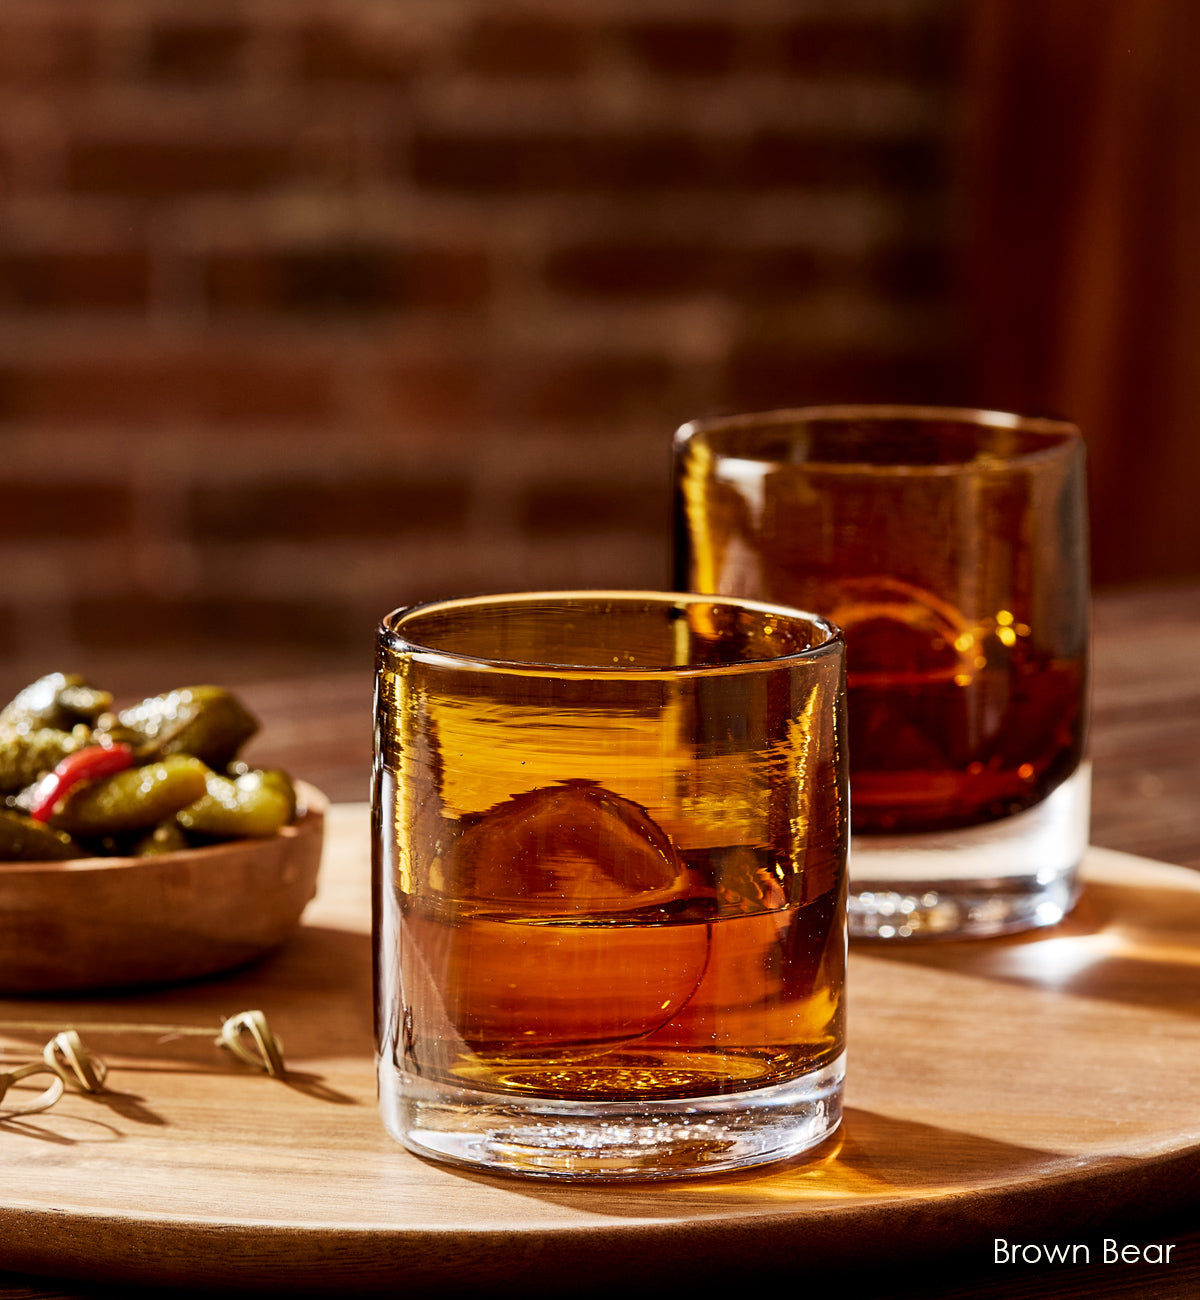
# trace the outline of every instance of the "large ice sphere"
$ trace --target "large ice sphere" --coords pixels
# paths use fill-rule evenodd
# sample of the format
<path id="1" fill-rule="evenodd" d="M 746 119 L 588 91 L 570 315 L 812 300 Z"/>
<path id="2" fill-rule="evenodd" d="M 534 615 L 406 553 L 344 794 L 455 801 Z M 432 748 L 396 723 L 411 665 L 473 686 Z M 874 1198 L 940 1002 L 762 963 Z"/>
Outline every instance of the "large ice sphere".
<path id="1" fill-rule="evenodd" d="M 451 854 L 449 893 L 496 914 L 515 912 L 580 917 L 659 907 L 679 899 L 686 891 L 688 875 L 670 838 L 639 805 L 592 783 L 574 780 L 557 786 L 532 789 L 464 822 L 464 829 Z"/>
<path id="2" fill-rule="evenodd" d="M 706 969 L 714 901 L 711 890 L 699 892 L 669 837 L 639 805 L 592 783 L 576 781 L 530 790 L 465 820 L 457 841 L 444 847 L 433 892 L 405 904 L 402 980 L 410 1003 L 421 1008 L 413 1023 L 428 1027 L 408 1047 L 409 1060 L 423 1070 L 463 1072 L 481 1082 L 499 1077 L 500 1061 L 584 1059 L 645 1037 L 666 1024 L 693 995 Z"/>
<path id="3" fill-rule="evenodd" d="M 958 610 L 932 593 L 909 583 L 886 577 L 840 580 L 827 600 L 830 616 L 845 631 L 847 647 L 847 672 L 853 684 L 919 685 L 956 678 L 961 685 L 970 681 L 978 668 L 975 630 Z"/>

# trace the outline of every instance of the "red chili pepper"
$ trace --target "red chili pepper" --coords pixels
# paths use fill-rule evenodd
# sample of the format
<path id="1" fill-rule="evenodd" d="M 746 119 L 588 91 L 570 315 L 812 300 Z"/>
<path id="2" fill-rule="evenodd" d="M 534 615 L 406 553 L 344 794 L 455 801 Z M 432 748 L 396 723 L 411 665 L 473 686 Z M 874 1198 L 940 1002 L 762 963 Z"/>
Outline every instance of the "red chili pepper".
<path id="1" fill-rule="evenodd" d="M 133 750 L 128 744 L 115 743 L 110 745 L 93 745 L 73 752 L 60 761 L 54 769 L 39 780 L 32 788 L 28 814 L 35 820 L 45 823 L 58 802 L 76 785 L 116 773 L 133 765 Z"/>

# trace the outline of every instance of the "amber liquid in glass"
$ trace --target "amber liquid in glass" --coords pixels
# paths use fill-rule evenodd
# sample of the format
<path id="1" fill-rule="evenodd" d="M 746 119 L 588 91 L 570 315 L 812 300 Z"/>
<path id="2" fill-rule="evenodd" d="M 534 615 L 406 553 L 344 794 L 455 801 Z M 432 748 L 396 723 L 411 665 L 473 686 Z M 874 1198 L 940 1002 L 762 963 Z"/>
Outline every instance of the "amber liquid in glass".
<path id="1" fill-rule="evenodd" d="M 1030 628 L 1015 620 L 958 634 L 966 654 L 941 635 L 918 640 L 907 624 L 869 619 L 847 631 L 848 703 L 853 802 L 852 825 L 857 832 L 936 831 L 977 824 L 1018 813 L 1039 803 L 1076 769 L 1081 755 L 1085 666 L 1083 654 L 1060 661 L 1026 643 Z"/>
<path id="2" fill-rule="evenodd" d="M 783 1084 L 836 1059 L 842 1050 L 845 931 L 844 770 L 832 703 L 821 692 L 836 687 L 836 673 L 814 687 L 798 717 L 789 680 L 735 675 L 706 680 L 554 683 L 519 677 L 479 682 L 444 668 L 424 682 L 420 664 L 398 674 L 383 664 L 380 681 L 402 723 L 376 779 L 396 833 L 382 838 L 382 924 L 395 929 L 394 971 L 382 973 L 383 1002 L 397 1009 L 379 1028 L 382 1049 L 404 1073 L 484 1091 L 597 1101 L 705 1096 Z"/>
<path id="3" fill-rule="evenodd" d="M 506 912 L 466 899 L 401 897 L 401 980 L 409 996 L 403 1063 L 413 1073 L 479 1088 L 588 1100 L 699 1096 L 782 1083 L 831 1059 L 841 1019 L 841 984 L 835 890 L 805 904 L 788 903 L 771 868 L 756 865 L 751 854 L 725 850 L 689 856 L 660 902 L 571 915 L 553 898 Z M 598 868 L 587 849 L 577 855 L 559 849 L 556 870 L 586 875 Z"/>
<path id="4" fill-rule="evenodd" d="M 678 461 L 676 579 L 681 589 L 740 595 L 815 611 L 843 628 L 846 641 L 852 828 L 856 833 L 927 833 L 977 825 L 1011 816 L 1039 803 L 1077 769 L 1085 736 L 1087 608 L 1082 464 L 1007 470 L 996 457 L 1028 451 L 1016 433 L 1001 432 L 977 465 L 969 435 L 953 425 L 893 425 L 894 444 L 880 445 L 880 428 L 863 421 L 870 442 L 860 442 L 853 426 L 829 437 L 816 420 L 801 439 L 770 448 L 794 430 L 764 431 L 755 450 L 739 449 L 737 430 L 729 434 L 724 464 L 701 442 L 684 450 Z M 914 457 L 908 473 L 871 475 L 871 456 Z M 796 445 L 822 465 L 796 461 Z"/>

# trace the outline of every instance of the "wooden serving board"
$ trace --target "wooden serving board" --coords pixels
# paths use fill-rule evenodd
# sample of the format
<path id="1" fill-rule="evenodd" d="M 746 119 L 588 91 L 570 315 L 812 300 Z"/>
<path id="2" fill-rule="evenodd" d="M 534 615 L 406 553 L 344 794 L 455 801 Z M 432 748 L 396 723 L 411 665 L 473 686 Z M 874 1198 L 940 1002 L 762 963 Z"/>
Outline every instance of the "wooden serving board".
<path id="1" fill-rule="evenodd" d="M 408 1296 L 466 1289 L 553 1291 L 569 1276 L 596 1284 L 738 1278 L 916 1258 L 933 1251 L 984 1249 L 996 1235 L 1014 1241 L 1070 1241 L 1101 1224 L 1200 1202 L 1200 874 L 1102 850 L 1089 853 L 1084 900 L 1068 922 L 1037 935 L 971 943 L 852 950 L 850 1071 L 845 1122 L 838 1136 L 808 1158 L 747 1173 L 656 1184 L 581 1187 L 454 1171 L 412 1157 L 383 1134 L 375 1106 L 371 1024 L 368 812 L 362 804 L 331 808 L 320 888 L 300 930 L 277 955 L 242 973 L 189 986 L 95 1001 L 11 1000 L 0 1004 L 0 1069 L 37 1056 L 53 1032 L 71 1025 L 111 1066 L 105 1094 L 69 1093 L 51 1110 L 0 1124 L 0 1258 L 5 1269 L 65 1278 L 275 1289 L 396 1287 Z M 282 1042 L 290 1074 L 282 1081 L 257 1072 L 213 1043 L 223 1018 L 253 1007 L 264 1010 Z M 212 1035 L 140 1034 L 99 1025 L 207 1027 Z"/>

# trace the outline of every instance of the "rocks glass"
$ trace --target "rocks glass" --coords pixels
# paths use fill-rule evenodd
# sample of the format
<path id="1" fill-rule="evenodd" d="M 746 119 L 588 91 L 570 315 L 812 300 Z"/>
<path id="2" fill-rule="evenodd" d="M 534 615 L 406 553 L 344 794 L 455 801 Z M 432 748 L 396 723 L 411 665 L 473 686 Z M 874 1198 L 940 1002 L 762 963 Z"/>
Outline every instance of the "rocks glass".
<path id="1" fill-rule="evenodd" d="M 677 584 L 693 591 L 776 601 L 818 611 L 845 631 L 847 654 L 852 821 L 850 937 L 974 937 L 1055 923 L 1076 901 L 1076 870 L 1087 843 L 1089 775 L 1084 755 L 1089 617 L 1085 468 L 1082 438 L 1071 424 L 976 410 L 866 406 L 798 409 L 693 422 L 676 435 Z"/>
<path id="2" fill-rule="evenodd" d="M 659 1178 L 727 1170 L 795 1154 L 823 1140 L 839 1123 L 844 1066 L 845 868 L 848 837 L 842 636 L 819 617 L 749 601 L 667 593 L 577 592 L 487 596 L 415 606 L 389 615 L 379 629 L 374 814 L 377 1043 L 381 1108 L 387 1130 L 415 1152 L 460 1164 L 565 1179 Z"/>

